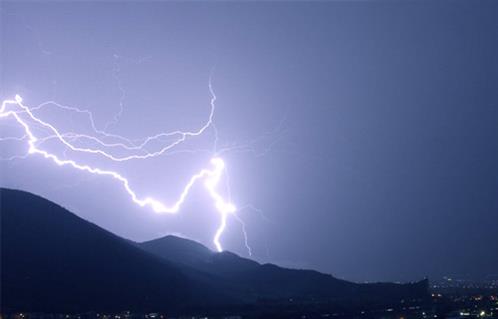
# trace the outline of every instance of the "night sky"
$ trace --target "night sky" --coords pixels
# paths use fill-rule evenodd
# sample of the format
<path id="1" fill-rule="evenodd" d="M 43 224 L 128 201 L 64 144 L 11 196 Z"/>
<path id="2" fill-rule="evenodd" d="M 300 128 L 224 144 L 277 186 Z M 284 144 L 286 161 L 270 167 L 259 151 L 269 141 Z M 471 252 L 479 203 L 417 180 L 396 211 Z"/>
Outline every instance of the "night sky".
<path id="1" fill-rule="evenodd" d="M 176 129 L 194 130 L 204 124 L 210 112 L 209 78 L 217 98 L 215 123 L 218 139 L 213 128 L 164 156 L 145 161 L 114 163 L 100 157 L 64 152 L 59 144 L 48 142 L 46 147 L 59 154 L 126 174 L 138 193 L 172 202 L 190 176 L 206 165 L 217 150 L 225 161 L 229 178 L 224 178 L 222 191 L 239 207 L 248 207 L 238 213 L 245 223 L 254 259 L 291 267 L 316 269 L 352 281 L 398 280 L 403 281 L 449 276 L 479 278 L 498 273 L 498 1 L 461 1 L 247 2 L 80 2 L 0 2 L 1 100 L 21 95 L 30 108 L 49 100 L 92 111 L 98 128 L 134 139 Z M 0 186 L 30 191 L 58 203 L 86 219 L 125 238 L 141 241 L 174 234 L 198 240 L 211 248 L 219 218 L 203 187 L 195 187 L 178 215 L 164 216 L 134 205 L 117 181 L 57 166 L 39 156 L 0 162 Z M 88 129 L 84 116 L 48 106 L 37 114 L 66 131 Z M 226 249 L 247 257 L 240 223 L 232 218 L 221 240 Z M 0 154 L 3 158 L 27 152 L 23 141 L 1 141 Z M 0 136 L 19 135 L 21 131 L 13 120 L 0 120 Z M 123 104 L 123 112 L 117 123 L 111 123 Z"/>

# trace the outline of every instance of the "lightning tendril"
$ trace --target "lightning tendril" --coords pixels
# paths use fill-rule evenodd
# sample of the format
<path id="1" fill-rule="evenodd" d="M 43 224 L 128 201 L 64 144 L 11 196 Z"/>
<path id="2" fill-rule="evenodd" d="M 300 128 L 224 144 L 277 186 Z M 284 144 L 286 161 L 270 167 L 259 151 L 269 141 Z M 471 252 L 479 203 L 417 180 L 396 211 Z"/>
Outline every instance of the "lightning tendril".
<path id="1" fill-rule="evenodd" d="M 31 155 L 38 155 L 50 161 L 59 166 L 66 166 L 92 174 L 110 177 L 119 182 L 134 203 L 141 207 L 150 207 L 155 213 L 174 214 L 178 212 L 195 184 L 202 181 L 205 188 L 220 216 L 220 222 L 213 238 L 213 243 L 219 252 L 223 251 L 220 239 L 227 225 L 227 218 L 232 214 L 242 225 L 245 243 L 250 255 L 251 250 L 248 244 L 245 226 L 240 217 L 236 215 L 237 210 L 235 205 L 221 195 L 217 188 L 225 169 L 225 161 L 219 156 L 211 158 L 210 167 L 204 168 L 192 175 L 176 201 L 169 205 L 157 199 L 150 197 L 140 197 L 132 187 L 128 179 L 118 172 L 88 165 L 66 157 L 62 158 L 41 147 L 46 140 L 54 139 L 63 144 L 66 148 L 75 152 L 86 153 L 102 156 L 111 161 L 120 162 L 135 160 L 142 160 L 162 155 L 191 137 L 199 136 L 209 128 L 215 129 L 213 121 L 216 97 L 209 81 L 209 90 L 211 94 L 211 107 L 208 119 L 200 128 L 194 131 L 177 131 L 165 133 L 161 133 L 138 140 L 132 140 L 119 135 L 108 133 L 104 130 L 97 129 L 93 115 L 90 111 L 63 105 L 50 101 L 31 108 L 23 104 L 23 99 L 17 94 L 13 100 L 4 100 L 0 109 L 0 119 L 12 118 L 24 129 L 24 134 L 20 137 L 4 137 L 0 140 L 27 141 L 28 153 L 24 156 L 17 155 L 7 159 L 22 158 Z M 85 114 L 88 118 L 95 135 L 81 134 L 74 132 L 62 132 L 53 125 L 37 117 L 34 112 L 49 105 L 53 105 L 65 110 Z M 155 152 L 148 152 L 145 148 L 149 143 L 162 138 L 174 138 L 168 143 Z M 34 126 L 41 127 L 50 132 L 48 136 L 38 137 L 35 133 Z M 85 140 L 93 142 L 93 147 L 81 147 L 74 144 L 75 140 Z M 119 149 L 135 153 L 125 156 L 112 154 L 109 150 Z M 110 143 L 101 138 L 113 138 L 116 142 Z M 111 124 L 115 124 L 123 108 Z"/>

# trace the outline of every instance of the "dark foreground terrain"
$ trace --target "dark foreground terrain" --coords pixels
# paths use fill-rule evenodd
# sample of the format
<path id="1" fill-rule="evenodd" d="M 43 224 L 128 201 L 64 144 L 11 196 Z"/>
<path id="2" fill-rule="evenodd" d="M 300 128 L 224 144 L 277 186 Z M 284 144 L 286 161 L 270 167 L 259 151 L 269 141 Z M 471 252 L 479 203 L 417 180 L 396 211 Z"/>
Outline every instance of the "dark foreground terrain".
<path id="1" fill-rule="evenodd" d="M 1 235 L 1 312 L 4 317 L 24 318 L 30 316 L 107 318 L 145 317 L 153 319 L 181 314 L 214 316 L 243 315 L 247 317 L 301 317 L 303 313 L 310 317 L 332 316 L 337 317 L 354 317 L 381 312 L 389 314 L 402 309 L 418 311 L 430 301 L 427 280 L 405 284 L 380 283 L 374 284 L 359 284 L 345 281 L 315 271 L 287 269 L 270 264 L 260 264 L 229 252 L 215 253 L 196 242 L 171 236 L 143 243 L 135 243 L 117 236 L 80 218 L 54 203 L 35 195 L 20 191 L 0 189 Z"/>

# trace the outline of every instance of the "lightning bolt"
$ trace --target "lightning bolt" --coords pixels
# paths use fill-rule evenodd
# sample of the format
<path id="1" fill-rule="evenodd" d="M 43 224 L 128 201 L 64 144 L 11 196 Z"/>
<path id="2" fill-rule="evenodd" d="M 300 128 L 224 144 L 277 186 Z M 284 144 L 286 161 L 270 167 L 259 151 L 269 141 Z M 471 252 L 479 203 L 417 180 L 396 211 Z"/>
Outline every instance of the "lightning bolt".
<path id="1" fill-rule="evenodd" d="M 225 200 L 219 192 L 217 187 L 225 170 L 225 163 L 221 157 L 213 157 L 210 162 L 211 167 L 202 169 L 191 177 L 178 198 L 174 203 L 168 205 L 161 201 L 151 197 L 140 197 L 130 185 L 129 180 L 116 171 L 104 169 L 77 162 L 73 159 L 61 158 L 41 147 L 44 142 L 50 139 L 55 139 L 74 152 L 88 153 L 102 156 L 112 161 L 119 162 L 134 160 L 142 160 L 162 155 L 191 137 L 199 136 L 210 127 L 213 126 L 216 96 L 209 81 L 209 89 L 211 96 L 211 109 L 207 122 L 196 131 L 177 131 L 166 133 L 162 133 L 139 140 L 131 140 L 121 136 L 98 130 L 94 121 L 93 114 L 89 111 L 61 105 L 51 101 L 32 108 L 25 106 L 21 97 L 17 94 L 14 100 L 4 100 L 0 109 L 0 119 L 7 118 L 13 118 L 24 130 L 24 135 L 20 137 L 8 137 L 0 138 L 0 141 L 6 140 L 27 141 L 28 147 L 28 155 L 39 155 L 59 166 L 67 166 L 92 174 L 110 177 L 119 182 L 134 203 L 141 207 L 150 207 L 154 212 L 164 214 L 174 214 L 178 212 L 186 199 L 192 187 L 197 183 L 202 181 L 220 216 L 220 223 L 213 238 L 213 243 L 219 252 L 223 251 L 220 239 L 226 227 L 228 216 L 234 216 L 242 224 L 245 244 L 251 254 L 244 223 L 236 214 L 237 208 L 229 201 Z M 89 118 L 92 129 L 99 136 L 116 139 L 120 142 L 109 143 L 96 136 L 71 132 L 61 132 L 53 125 L 35 116 L 34 112 L 48 105 L 54 105 L 65 110 L 86 114 Z M 101 148 L 91 147 L 81 147 L 74 144 L 75 140 L 89 140 L 105 148 L 118 148 L 128 151 L 138 151 L 142 154 L 134 154 L 123 156 L 114 155 Z M 156 152 L 146 152 L 145 147 L 151 142 L 166 137 L 172 137 L 175 139 Z M 51 134 L 41 138 L 36 136 L 33 129 L 33 124 L 43 128 Z M 15 156 L 8 159 L 12 159 L 23 156 Z"/>

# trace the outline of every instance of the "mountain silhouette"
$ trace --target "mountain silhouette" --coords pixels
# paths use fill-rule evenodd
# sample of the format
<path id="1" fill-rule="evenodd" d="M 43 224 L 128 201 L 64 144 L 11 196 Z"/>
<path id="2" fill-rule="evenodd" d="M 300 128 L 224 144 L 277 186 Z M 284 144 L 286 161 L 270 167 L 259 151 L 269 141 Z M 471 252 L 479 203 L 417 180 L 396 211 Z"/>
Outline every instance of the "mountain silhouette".
<path id="1" fill-rule="evenodd" d="M 25 192 L 1 189 L 0 193 L 1 213 L 1 297 L 2 311 L 79 312 L 93 310 L 109 311 L 136 310 L 163 310 L 178 309 L 204 303 L 215 303 L 220 300 L 230 300 L 229 296 L 217 297 L 216 290 L 209 277 L 189 271 L 148 253 L 136 247 L 128 241 L 80 218 L 61 207 L 45 199 Z M 209 294 L 199 292 L 210 290 Z"/>
<path id="2" fill-rule="evenodd" d="M 252 260 L 240 257 L 233 253 L 226 251 L 220 253 L 216 253 L 199 243 L 191 240 L 168 235 L 168 236 L 137 244 L 141 248 L 168 261 L 177 263 L 205 272 L 215 275 L 229 278 L 241 273 L 258 268 L 260 264 Z"/>
<path id="3" fill-rule="evenodd" d="M 272 305 L 288 308 L 289 302 L 315 306 L 319 304 L 329 305 L 350 303 L 361 304 L 384 304 L 414 299 L 424 299 L 427 295 L 427 280 L 412 284 L 358 284 L 345 281 L 315 271 L 286 269 L 270 264 L 263 265 L 229 252 L 217 253 L 192 240 L 170 236 L 142 243 L 136 243 L 122 238 L 78 217 L 62 207 L 38 196 L 23 191 L 0 189 L 1 240 L 0 245 L 1 278 L 0 293 L 2 313 L 22 312 L 79 313 L 90 311 L 112 312 L 129 310 L 139 312 L 166 311 L 180 313 L 225 309 L 255 309 Z"/>
<path id="4" fill-rule="evenodd" d="M 366 284 L 358 284 L 338 279 L 330 275 L 311 270 L 286 269 L 272 264 L 260 264 L 254 261 L 226 251 L 220 253 L 212 251 L 206 247 L 192 240 L 170 236 L 165 237 L 137 244 L 141 248 L 167 261 L 187 266 L 200 272 L 204 272 L 218 277 L 220 281 L 226 282 L 243 290 L 245 294 L 261 299 L 287 300 L 291 299 L 295 301 L 310 302 L 352 299 L 373 303 L 397 302 L 401 299 L 408 299 L 419 298 L 427 293 L 427 279 L 414 284 L 392 284 L 388 283 Z"/>

